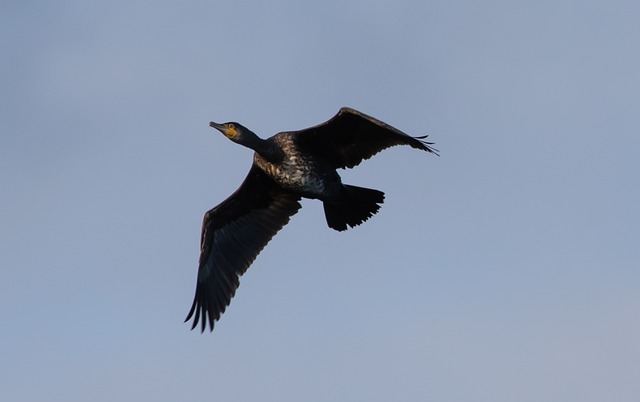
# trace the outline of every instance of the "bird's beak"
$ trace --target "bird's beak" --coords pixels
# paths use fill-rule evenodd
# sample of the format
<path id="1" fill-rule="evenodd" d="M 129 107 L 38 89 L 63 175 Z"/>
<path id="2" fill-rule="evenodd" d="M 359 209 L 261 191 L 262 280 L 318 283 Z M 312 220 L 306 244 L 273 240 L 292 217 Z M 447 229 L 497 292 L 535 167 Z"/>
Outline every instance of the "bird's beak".
<path id="1" fill-rule="evenodd" d="M 210 121 L 209 126 L 218 130 L 222 132 L 223 133 L 225 132 L 226 128 L 223 124 L 215 123 L 216 122 L 211 122 Z"/>

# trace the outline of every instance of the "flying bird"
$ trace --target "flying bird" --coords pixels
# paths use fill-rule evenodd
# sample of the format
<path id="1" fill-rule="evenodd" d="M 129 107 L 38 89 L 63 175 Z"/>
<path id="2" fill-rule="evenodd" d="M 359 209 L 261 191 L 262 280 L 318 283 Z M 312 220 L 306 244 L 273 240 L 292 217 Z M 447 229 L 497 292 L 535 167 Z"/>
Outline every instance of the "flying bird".
<path id="1" fill-rule="evenodd" d="M 425 141 L 426 136 L 412 137 L 387 124 L 353 109 L 344 107 L 327 122 L 299 131 L 281 132 L 267 139 L 261 139 L 253 132 L 236 122 L 218 123 L 211 122 L 210 126 L 218 130 L 229 139 L 254 151 L 253 163 L 243 183 L 230 197 L 206 213 L 203 220 L 201 238 L 201 249 L 194 301 L 185 322 L 193 318 L 192 330 L 200 323 L 202 333 L 208 324 L 211 331 L 224 312 L 239 286 L 239 280 L 265 246 L 301 207 L 299 202 L 303 197 L 322 201 L 328 226 L 338 232 L 361 224 L 377 213 L 384 200 L 384 193 L 377 190 L 343 184 L 336 169 L 352 168 L 386 148 L 398 145 L 405 145 L 437 155 L 437 150 L 431 147 L 433 143 Z"/>

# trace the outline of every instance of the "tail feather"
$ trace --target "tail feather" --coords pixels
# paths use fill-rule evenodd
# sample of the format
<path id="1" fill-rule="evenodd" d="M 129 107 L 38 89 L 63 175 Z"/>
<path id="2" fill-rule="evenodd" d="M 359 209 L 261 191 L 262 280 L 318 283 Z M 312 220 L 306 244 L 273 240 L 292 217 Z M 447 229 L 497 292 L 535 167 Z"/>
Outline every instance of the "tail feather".
<path id="1" fill-rule="evenodd" d="M 343 231 L 350 227 L 354 227 L 366 221 L 377 212 L 384 200 L 384 193 L 377 190 L 353 186 L 349 185 L 345 185 L 345 198 L 340 202 L 324 202 L 324 210 L 328 226 L 338 231 Z"/>

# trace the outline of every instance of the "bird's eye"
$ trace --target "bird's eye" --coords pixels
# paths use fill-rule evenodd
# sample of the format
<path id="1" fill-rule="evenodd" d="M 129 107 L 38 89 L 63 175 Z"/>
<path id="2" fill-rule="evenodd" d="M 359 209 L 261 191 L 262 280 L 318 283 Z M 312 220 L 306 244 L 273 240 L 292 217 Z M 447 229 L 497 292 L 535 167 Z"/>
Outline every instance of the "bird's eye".
<path id="1" fill-rule="evenodd" d="M 235 129 L 235 125 L 230 123 L 226 125 L 228 126 L 227 127 L 230 129 Z"/>

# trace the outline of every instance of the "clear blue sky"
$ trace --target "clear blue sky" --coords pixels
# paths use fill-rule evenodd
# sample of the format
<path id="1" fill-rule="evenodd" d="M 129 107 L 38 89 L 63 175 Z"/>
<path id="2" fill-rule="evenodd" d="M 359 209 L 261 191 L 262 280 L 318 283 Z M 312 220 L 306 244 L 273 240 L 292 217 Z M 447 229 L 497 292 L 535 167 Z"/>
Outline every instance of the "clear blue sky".
<path id="1" fill-rule="evenodd" d="M 8 1 L 0 5 L 0 187 L 0 400 L 5 401 L 400 401 L 637 401 L 640 397 L 640 187 L 638 183 L 640 148 L 640 5 L 631 1 L 275 1 L 264 2 L 78 1 Z M 443 155 L 438 158 L 407 148 L 390 149 L 343 175 L 344 182 L 384 190 L 388 198 L 380 213 L 365 225 L 341 234 L 326 228 L 320 203 L 309 201 L 259 257 L 243 278 L 237 295 L 213 333 L 190 332 L 184 320 L 194 293 L 202 215 L 233 192 L 249 170 L 252 154 L 208 127 L 208 121 L 238 120 L 262 136 L 318 124 L 334 115 L 341 106 L 352 106 L 414 135 L 430 134 Z"/>

